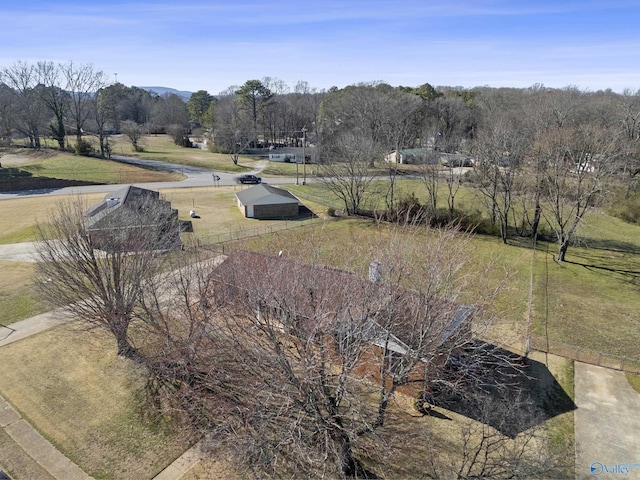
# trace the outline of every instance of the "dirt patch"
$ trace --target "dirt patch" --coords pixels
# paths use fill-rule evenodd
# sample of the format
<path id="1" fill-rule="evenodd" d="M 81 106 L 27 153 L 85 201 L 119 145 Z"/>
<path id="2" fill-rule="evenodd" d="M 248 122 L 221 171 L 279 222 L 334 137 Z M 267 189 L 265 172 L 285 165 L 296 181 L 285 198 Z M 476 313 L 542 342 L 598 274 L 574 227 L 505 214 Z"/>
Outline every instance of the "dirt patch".
<path id="1" fill-rule="evenodd" d="M 47 150 L 27 150 L 18 152 L 6 154 L 0 157 L 0 164 L 4 167 L 14 167 L 32 163 L 49 158 L 58 154 Z"/>

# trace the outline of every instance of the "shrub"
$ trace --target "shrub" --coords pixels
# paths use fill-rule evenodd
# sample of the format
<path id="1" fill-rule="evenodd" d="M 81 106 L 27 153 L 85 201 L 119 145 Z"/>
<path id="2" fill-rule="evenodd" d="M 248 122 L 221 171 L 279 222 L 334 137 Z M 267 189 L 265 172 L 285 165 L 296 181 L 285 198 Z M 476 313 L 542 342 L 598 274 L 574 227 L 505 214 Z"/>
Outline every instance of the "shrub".
<path id="1" fill-rule="evenodd" d="M 634 224 L 640 224 L 640 194 L 634 194 L 627 197 L 619 196 L 614 199 L 613 203 L 609 209 L 609 213 L 613 216 L 618 218 L 626 222 Z"/>
<path id="2" fill-rule="evenodd" d="M 74 148 L 75 153 L 81 155 L 89 155 L 93 153 L 94 149 L 92 143 L 83 139 L 80 139 L 75 143 Z"/>
<path id="3" fill-rule="evenodd" d="M 212 153 L 227 154 L 231 152 L 226 148 L 223 146 L 210 141 L 207 145 L 208 150 Z"/>
<path id="4" fill-rule="evenodd" d="M 0 181 L 5 181 L 17 179 L 22 178 L 27 178 L 32 176 L 32 173 L 27 171 L 16 168 L 2 168 L 0 165 Z"/>

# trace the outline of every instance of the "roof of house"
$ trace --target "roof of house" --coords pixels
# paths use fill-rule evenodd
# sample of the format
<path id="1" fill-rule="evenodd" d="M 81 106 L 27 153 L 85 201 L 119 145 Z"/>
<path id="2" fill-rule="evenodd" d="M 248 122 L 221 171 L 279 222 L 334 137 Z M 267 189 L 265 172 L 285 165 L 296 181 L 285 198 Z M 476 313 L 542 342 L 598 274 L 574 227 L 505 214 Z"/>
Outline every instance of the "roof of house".
<path id="1" fill-rule="evenodd" d="M 212 273 L 212 278 L 218 285 L 214 292 L 225 302 L 244 302 L 270 305 L 274 307 L 292 309 L 312 331 L 320 324 L 337 320 L 352 319 L 344 324 L 348 329 L 357 324 L 359 333 L 370 343 L 403 354 L 414 348 L 416 342 L 421 343 L 423 350 L 428 343 L 428 349 L 437 349 L 463 329 L 470 320 L 476 308 L 454 303 L 438 297 L 421 295 L 415 291 L 382 282 L 368 280 L 353 273 L 327 266 L 306 264 L 286 257 L 277 257 L 239 250 L 227 257 Z M 424 339 L 425 327 L 430 333 L 430 339 Z"/>
<path id="2" fill-rule="evenodd" d="M 139 187 L 129 185 L 121 188 L 113 192 L 109 193 L 104 197 L 103 201 L 89 208 L 85 214 L 87 217 L 92 217 L 98 214 L 108 208 L 118 208 L 127 203 L 142 198 L 159 198 L 159 194 L 160 193 Z"/>
<path id="3" fill-rule="evenodd" d="M 88 218 L 87 222 L 88 228 L 101 228 L 104 218 L 117 216 L 123 207 L 129 207 L 133 205 L 140 205 L 140 201 L 153 202 L 157 205 L 166 210 L 171 210 L 170 202 L 160 200 L 158 192 L 134 186 L 129 185 L 107 194 L 101 202 L 91 207 L 85 212 L 85 216 Z M 119 222 L 126 222 L 126 215 L 122 215 Z"/>
<path id="4" fill-rule="evenodd" d="M 299 203 L 299 200 L 293 195 L 287 191 L 264 184 L 259 184 L 250 188 L 249 188 L 236 193 L 237 199 L 244 205 L 261 205 L 284 204 Z"/>

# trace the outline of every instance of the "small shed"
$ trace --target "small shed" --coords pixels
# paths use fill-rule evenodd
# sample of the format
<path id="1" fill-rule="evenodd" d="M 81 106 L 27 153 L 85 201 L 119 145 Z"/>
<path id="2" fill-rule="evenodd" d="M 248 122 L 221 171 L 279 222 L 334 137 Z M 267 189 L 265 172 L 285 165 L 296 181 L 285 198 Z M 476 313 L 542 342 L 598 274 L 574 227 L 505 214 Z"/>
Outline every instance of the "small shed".
<path id="1" fill-rule="evenodd" d="M 264 184 L 259 184 L 255 186 L 236 193 L 237 204 L 243 214 L 246 218 L 265 219 L 277 219 L 282 218 L 295 217 L 299 215 L 299 200 L 293 195 L 287 191 Z"/>

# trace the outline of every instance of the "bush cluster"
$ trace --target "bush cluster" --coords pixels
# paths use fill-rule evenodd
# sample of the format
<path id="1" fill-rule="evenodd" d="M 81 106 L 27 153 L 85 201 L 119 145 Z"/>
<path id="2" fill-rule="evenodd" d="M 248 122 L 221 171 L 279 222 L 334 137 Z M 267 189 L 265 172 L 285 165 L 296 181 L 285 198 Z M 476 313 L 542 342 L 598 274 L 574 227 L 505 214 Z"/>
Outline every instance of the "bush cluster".
<path id="1" fill-rule="evenodd" d="M 609 213 L 613 216 L 629 223 L 640 225 L 640 194 L 637 193 L 629 196 L 616 198 L 609 208 Z"/>

